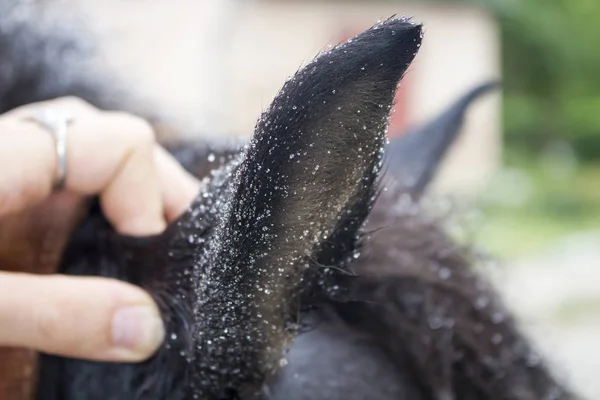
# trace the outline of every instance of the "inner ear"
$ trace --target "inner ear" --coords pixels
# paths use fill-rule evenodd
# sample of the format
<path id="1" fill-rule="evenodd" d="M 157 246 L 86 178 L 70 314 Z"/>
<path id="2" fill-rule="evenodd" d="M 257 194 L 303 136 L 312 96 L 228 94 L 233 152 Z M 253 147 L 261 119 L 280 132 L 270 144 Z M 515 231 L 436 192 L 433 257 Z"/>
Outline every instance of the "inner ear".
<path id="1" fill-rule="evenodd" d="M 421 27 L 402 19 L 392 19 L 374 27 L 349 41 L 319 56 L 286 83 L 270 107 L 260 118 L 245 159 L 239 171 L 236 195 L 237 199 L 250 198 L 254 200 L 252 210 L 258 213 L 247 216 L 252 219 L 269 214 L 271 218 L 259 220 L 274 224 L 263 228 L 270 229 L 275 226 L 291 240 L 306 239 L 313 240 L 328 236 L 345 210 L 372 193 L 381 163 L 389 115 L 397 85 L 416 53 L 421 39 Z M 242 215 L 245 201 L 236 201 L 233 207 Z"/>

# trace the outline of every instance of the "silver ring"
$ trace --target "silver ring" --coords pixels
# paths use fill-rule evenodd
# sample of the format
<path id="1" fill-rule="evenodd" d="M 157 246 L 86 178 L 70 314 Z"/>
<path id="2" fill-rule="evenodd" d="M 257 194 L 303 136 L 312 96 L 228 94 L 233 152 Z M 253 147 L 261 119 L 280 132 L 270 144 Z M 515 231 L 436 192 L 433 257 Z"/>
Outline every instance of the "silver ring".
<path id="1" fill-rule="evenodd" d="M 52 135 L 55 141 L 57 158 L 57 171 L 55 181 L 53 185 L 55 189 L 60 189 L 64 187 L 66 182 L 67 168 L 67 157 L 66 150 L 68 131 L 68 126 L 74 119 L 67 113 L 59 110 L 49 109 L 42 109 L 30 118 L 47 129 Z"/>

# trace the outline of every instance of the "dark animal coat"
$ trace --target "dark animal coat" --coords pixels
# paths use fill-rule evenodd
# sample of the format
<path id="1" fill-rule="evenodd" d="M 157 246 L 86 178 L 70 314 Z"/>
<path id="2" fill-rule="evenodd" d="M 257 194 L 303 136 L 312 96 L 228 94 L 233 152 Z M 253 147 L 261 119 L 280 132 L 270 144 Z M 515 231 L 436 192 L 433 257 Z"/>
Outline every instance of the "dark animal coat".
<path id="1" fill-rule="evenodd" d="M 389 147 L 390 174 L 383 173 L 387 123 L 396 87 L 417 51 L 421 41 L 421 27 L 403 19 L 390 19 L 317 57 L 289 80 L 259 120 L 252 140 L 242 150 L 202 142 L 178 144 L 170 150 L 188 169 L 205 180 L 203 189 L 191 208 L 161 235 L 142 239 L 117 236 L 95 207 L 74 234 L 61 263 L 62 272 L 75 275 L 99 275 L 125 280 L 146 288 L 158 302 L 168 332 L 166 342 L 152 359 L 140 364 L 116 364 L 81 361 L 43 354 L 36 397 L 41 400 L 142 399 L 317 399 L 504 400 L 571 399 L 576 398 L 554 378 L 476 268 L 481 261 L 471 251 L 456 245 L 417 200 L 459 126 L 417 133 Z M 14 85 L 0 91 L 5 109 L 27 102 L 67 94 L 78 95 L 103 106 L 95 88 L 77 81 L 53 87 L 47 83 L 48 65 L 41 64 L 15 74 L 20 79 L 4 79 Z M 14 56 L 14 44 L 0 35 L 0 56 Z M 461 119 L 466 102 L 449 114 L 453 122 Z M 424 153 L 426 164 L 419 157 L 393 158 L 399 155 Z M 430 145 L 442 136 L 446 137 L 435 150 Z"/>

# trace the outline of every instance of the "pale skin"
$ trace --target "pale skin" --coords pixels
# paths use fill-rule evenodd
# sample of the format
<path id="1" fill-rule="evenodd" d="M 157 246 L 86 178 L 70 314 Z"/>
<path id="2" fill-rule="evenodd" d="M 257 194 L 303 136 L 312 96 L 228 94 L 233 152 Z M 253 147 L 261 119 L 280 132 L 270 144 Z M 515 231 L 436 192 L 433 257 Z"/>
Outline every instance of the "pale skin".
<path id="1" fill-rule="evenodd" d="M 0 232 L 4 221 L 19 224 L 20 218 L 13 218 L 35 208 L 61 206 L 65 209 L 75 209 L 92 196 L 99 196 L 103 212 L 114 228 L 122 234 L 140 236 L 160 233 L 188 207 L 199 191 L 200 183 L 182 168 L 156 141 L 151 127 L 143 119 L 124 113 L 102 111 L 76 98 L 62 98 L 17 108 L 0 116 Z M 125 283 L 103 278 L 89 278 L 31 274 L 26 271 L 4 272 L 0 263 L 0 346 L 28 348 L 53 354 L 102 361 L 141 361 L 151 356 L 163 341 L 164 331 L 155 303 L 145 291 Z M 40 106 L 68 111 L 75 119 L 70 125 L 67 146 L 68 165 L 65 188 L 60 191 L 53 190 L 58 162 L 53 138 L 47 130 L 28 119 Z"/>

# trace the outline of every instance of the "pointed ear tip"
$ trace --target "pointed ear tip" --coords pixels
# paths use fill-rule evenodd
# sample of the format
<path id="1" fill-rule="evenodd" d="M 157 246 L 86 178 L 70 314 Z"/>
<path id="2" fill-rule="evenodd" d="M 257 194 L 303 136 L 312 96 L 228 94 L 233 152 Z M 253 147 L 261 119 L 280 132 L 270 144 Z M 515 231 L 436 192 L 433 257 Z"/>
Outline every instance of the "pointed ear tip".
<path id="1" fill-rule="evenodd" d="M 410 19 L 405 17 L 393 17 L 385 21 L 374 26 L 367 35 L 371 37 L 373 40 L 382 41 L 393 47 L 399 46 L 416 54 L 422 41 L 423 31 L 423 25 L 419 23 L 414 22 Z"/>
<path id="2" fill-rule="evenodd" d="M 393 17 L 378 26 L 385 27 L 391 29 L 399 29 L 404 32 L 408 34 L 419 35 L 419 38 L 423 31 L 423 24 L 419 22 L 414 22 L 411 18 L 403 17 Z"/>
<path id="3" fill-rule="evenodd" d="M 415 37 L 415 41 L 417 41 L 420 43 L 423 37 L 423 25 L 420 23 L 416 23 L 408 22 L 408 26 L 405 28 L 410 34 L 411 35 Z"/>

